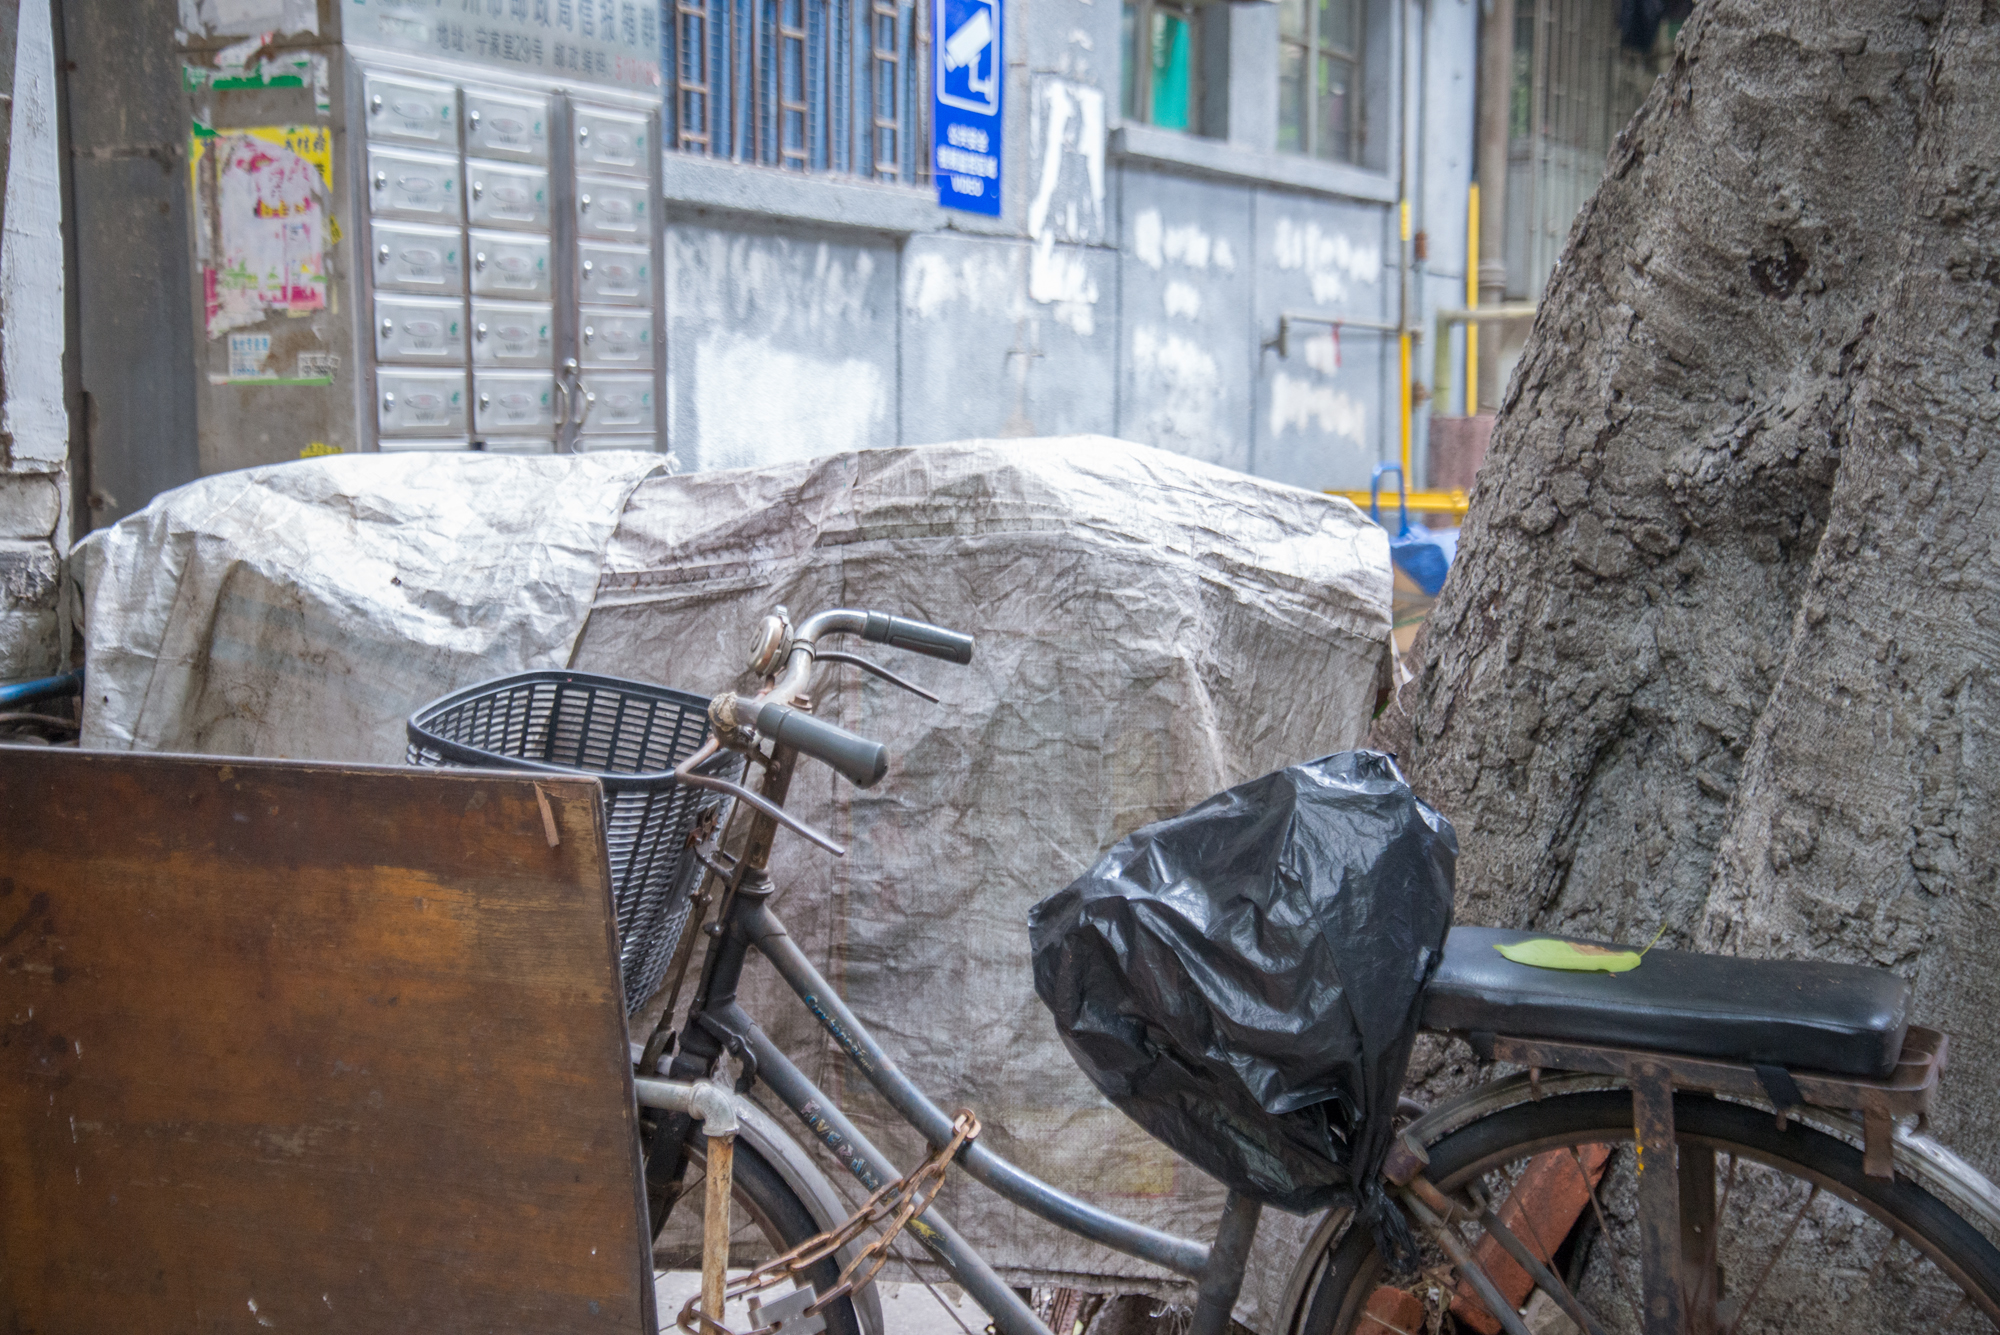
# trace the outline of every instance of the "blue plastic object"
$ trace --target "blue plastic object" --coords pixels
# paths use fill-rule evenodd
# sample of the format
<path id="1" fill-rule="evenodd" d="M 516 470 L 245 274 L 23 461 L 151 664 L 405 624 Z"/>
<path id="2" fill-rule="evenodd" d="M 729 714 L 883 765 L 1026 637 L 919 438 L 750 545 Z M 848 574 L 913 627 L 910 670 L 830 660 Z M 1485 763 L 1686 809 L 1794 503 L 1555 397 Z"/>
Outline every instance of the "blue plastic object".
<path id="1" fill-rule="evenodd" d="M 0 686 L 0 707 L 8 707 L 79 694 L 83 687 L 84 669 L 77 669 L 61 675 Z"/>
<path id="2" fill-rule="evenodd" d="M 1409 517 L 1406 482 L 1400 464 L 1387 463 L 1376 465 L 1371 478 L 1371 518 L 1381 525 L 1379 494 L 1383 475 L 1392 471 L 1397 475 L 1401 525 L 1390 536 L 1392 562 L 1420 586 L 1427 596 L 1436 597 L 1440 592 L 1455 555 L 1458 529 L 1436 530 L 1412 527 Z"/>

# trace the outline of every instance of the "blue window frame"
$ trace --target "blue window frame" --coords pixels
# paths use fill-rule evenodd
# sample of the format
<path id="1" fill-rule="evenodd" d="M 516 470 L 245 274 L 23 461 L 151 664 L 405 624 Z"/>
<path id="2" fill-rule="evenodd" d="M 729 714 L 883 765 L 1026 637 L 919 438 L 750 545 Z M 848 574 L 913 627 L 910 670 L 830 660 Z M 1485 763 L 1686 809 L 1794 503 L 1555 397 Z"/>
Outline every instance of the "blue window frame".
<path id="1" fill-rule="evenodd" d="M 928 179 L 925 68 L 928 60 L 923 6 L 914 0 L 665 0 L 661 64 L 669 79 L 666 107 L 668 143 L 684 152 L 805 172 L 845 173 L 879 181 L 914 183 Z"/>

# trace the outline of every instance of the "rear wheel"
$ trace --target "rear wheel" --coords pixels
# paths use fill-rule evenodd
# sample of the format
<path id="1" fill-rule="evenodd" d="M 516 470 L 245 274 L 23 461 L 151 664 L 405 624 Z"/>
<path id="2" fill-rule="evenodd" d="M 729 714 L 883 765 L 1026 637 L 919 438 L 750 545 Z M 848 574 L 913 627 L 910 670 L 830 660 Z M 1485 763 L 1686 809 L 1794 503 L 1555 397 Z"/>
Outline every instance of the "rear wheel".
<path id="1" fill-rule="evenodd" d="M 1782 1131 L 1770 1111 L 1685 1094 L 1674 1099 L 1690 1335 L 1750 1335 L 1754 1332 L 2000 1331 L 2000 1253 L 1974 1226 L 1903 1173 L 1892 1182 L 1866 1177 L 1859 1149 L 1794 1120 Z M 1449 1195 L 1462 1198 L 1475 1186 L 1607 1335 L 1639 1335 L 1641 1282 L 1633 1153 L 1633 1104 L 1629 1091 L 1600 1089 L 1516 1104 L 1480 1118 L 1429 1144 L 1428 1179 Z M 1425 1240 L 1423 1274 L 1391 1286 L 1366 1230 L 1350 1230 L 1332 1246 L 1306 1304 L 1298 1335 L 1359 1335 L 1500 1329 L 1439 1251 Z M 1461 1235 L 1537 1335 L 1576 1330 L 1553 1294 L 1543 1295 L 1474 1223 Z"/>
<path id="2" fill-rule="evenodd" d="M 790 1249 L 823 1231 L 805 1204 L 764 1157 L 739 1136 L 733 1157 L 730 1264 L 731 1272 L 748 1269 Z M 670 1211 L 654 1242 L 655 1283 L 663 1298 L 659 1319 L 663 1333 L 673 1325 L 687 1296 L 697 1292 L 701 1261 L 702 1211 L 706 1193 L 706 1140 L 697 1133 L 686 1141 L 688 1164 L 677 1207 Z M 828 1335 L 861 1335 L 852 1302 L 844 1298 L 824 1310 Z M 806 1270 L 800 1277 L 822 1295 L 836 1286 L 840 1269 L 832 1257 Z M 790 1287 L 780 1283 L 768 1296 L 782 1296 Z"/>

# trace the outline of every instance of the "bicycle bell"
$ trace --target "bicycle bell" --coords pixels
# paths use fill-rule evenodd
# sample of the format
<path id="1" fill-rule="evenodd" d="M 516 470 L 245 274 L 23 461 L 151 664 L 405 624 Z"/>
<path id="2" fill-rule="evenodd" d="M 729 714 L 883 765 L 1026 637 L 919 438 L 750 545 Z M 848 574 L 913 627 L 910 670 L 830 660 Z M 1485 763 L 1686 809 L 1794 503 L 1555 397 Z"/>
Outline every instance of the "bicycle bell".
<path id="1" fill-rule="evenodd" d="M 791 638 L 792 629 L 786 607 L 780 605 L 762 621 L 749 663 L 749 671 L 760 677 L 771 676 L 776 672 Z"/>

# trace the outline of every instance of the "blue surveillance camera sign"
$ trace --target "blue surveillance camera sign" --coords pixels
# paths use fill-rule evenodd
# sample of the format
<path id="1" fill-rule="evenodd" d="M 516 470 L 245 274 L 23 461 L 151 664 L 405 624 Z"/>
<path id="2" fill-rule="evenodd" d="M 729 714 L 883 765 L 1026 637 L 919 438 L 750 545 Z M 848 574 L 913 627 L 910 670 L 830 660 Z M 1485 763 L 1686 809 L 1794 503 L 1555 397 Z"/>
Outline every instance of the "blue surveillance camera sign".
<path id="1" fill-rule="evenodd" d="M 1004 67 L 1002 40 L 1002 0 L 933 0 L 934 169 L 940 206 L 997 216 L 1001 212 L 1002 102 Z"/>

